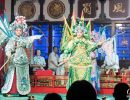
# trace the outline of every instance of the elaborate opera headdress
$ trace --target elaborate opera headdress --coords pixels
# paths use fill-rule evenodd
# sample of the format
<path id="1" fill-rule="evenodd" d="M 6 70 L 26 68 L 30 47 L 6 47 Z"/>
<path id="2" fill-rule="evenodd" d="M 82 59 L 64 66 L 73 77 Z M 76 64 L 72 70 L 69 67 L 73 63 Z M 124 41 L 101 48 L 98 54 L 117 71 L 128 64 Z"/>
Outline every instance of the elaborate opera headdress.
<path id="1" fill-rule="evenodd" d="M 22 29 L 24 33 L 25 30 L 26 32 L 27 26 L 26 21 L 24 16 L 16 16 L 14 22 L 13 21 L 10 25 L 10 31 L 12 31 L 12 32 L 16 30 L 18 28 Z"/>
<path id="2" fill-rule="evenodd" d="M 79 30 L 83 32 L 84 33 L 88 32 L 86 30 L 86 28 L 83 22 L 81 21 L 77 21 L 77 23 L 73 26 L 72 31 L 75 36 Z"/>
<path id="3" fill-rule="evenodd" d="M 63 17 L 64 19 L 64 24 L 63 31 L 62 35 L 63 33 L 61 40 L 61 44 L 60 42 L 61 46 L 61 49 L 60 47 L 61 51 L 65 50 L 65 48 L 68 44 L 68 42 L 72 40 L 77 34 L 77 33 L 79 30 L 83 32 L 84 33 L 83 36 L 86 40 L 90 40 L 91 38 L 90 34 L 91 30 L 91 22 L 89 19 L 88 23 L 86 23 L 84 22 L 84 18 L 83 11 L 81 17 L 79 20 L 76 20 L 74 13 L 73 14 L 71 21 L 71 25 L 70 27 L 65 17 Z"/>
<path id="4" fill-rule="evenodd" d="M 74 36 L 76 36 L 78 31 L 80 30 L 81 31 L 85 34 L 82 35 L 87 39 L 91 38 L 90 37 L 91 27 L 91 21 L 89 20 L 87 24 L 84 20 L 84 15 L 82 11 L 81 18 L 77 20 L 76 20 L 73 14 L 73 17 L 72 15 L 71 29 Z"/>

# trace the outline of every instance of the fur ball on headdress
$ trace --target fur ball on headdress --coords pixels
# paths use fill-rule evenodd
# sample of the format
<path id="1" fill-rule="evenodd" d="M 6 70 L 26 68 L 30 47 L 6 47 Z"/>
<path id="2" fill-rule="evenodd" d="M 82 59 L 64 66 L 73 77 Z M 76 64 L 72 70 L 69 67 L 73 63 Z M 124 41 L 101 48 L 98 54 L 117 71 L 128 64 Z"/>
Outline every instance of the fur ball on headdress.
<path id="1" fill-rule="evenodd" d="M 22 29 L 24 33 L 24 31 L 28 28 L 27 27 L 26 21 L 24 16 L 16 16 L 14 22 L 13 21 L 10 25 L 10 31 L 14 31 L 18 28 Z"/>

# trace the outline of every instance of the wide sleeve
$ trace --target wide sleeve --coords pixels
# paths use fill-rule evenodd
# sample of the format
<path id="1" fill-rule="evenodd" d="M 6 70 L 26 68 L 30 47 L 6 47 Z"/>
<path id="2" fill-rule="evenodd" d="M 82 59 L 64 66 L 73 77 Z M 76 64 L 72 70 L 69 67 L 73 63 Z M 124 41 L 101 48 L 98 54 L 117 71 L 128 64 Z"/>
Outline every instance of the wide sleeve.
<path id="1" fill-rule="evenodd" d="M 6 45 L 5 48 L 5 52 L 6 56 L 11 56 L 12 53 L 15 52 L 14 44 L 13 40 L 10 39 Z"/>
<path id="2" fill-rule="evenodd" d="M 90 42 L 92 41 L 88 41 L 86 42 L 87 46 L 86 44 L 87 52 L 91 52 L 98 48 L 99 44 L 98 46 L 98 43 Z"/>
<path id="3" fill-rule="evenodd" d="M 26 37 L 26 48 L 30 48 L 32 45 L 34 41 L 34 40 L 39 39 L 43 36 L 41 35 L 34 35 L 36 36 L 32 36 Z"/>
<path id="4" fill-rule="evenodd" d="M 73 51 L 76 45 L 74 41 L 72 40 L 71 40 L 66 47 L 64 51 L 64 58 L 69 57 Z"/>

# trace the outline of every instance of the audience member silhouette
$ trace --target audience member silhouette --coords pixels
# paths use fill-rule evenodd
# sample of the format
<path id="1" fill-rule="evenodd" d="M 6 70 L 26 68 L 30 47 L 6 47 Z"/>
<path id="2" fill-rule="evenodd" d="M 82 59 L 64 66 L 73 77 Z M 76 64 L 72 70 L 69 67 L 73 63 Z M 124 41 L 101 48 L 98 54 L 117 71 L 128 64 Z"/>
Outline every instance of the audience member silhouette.
<path id="1" fill-rule="evenodd" d="M 67 92 L 66 99 L 69 100 L 98 100 L 97 97 L 96 91 L 95 90 L 91 83 L 87 82 L 89 81 L 83 80 L 80 80 L 76 81 L 73 83 L 72 84 L 68 90 Z"/>
<path id="2" fill-rule="evenodd" d="M 61 96 L 59 94 L 55 93 L 48 93 L 44 98 L 44 100 L 62 100 Z"/>
<path id="3" fill-rule="evenodd" d="M 115 100 L 126 100 L 130 99 L 126 96 L 129 94 L 129 88 L 128 84 L 124 83 L 120 83 L 116 84 L 116 85 L 114 89 L 113 98 L 114 96 Z"/>

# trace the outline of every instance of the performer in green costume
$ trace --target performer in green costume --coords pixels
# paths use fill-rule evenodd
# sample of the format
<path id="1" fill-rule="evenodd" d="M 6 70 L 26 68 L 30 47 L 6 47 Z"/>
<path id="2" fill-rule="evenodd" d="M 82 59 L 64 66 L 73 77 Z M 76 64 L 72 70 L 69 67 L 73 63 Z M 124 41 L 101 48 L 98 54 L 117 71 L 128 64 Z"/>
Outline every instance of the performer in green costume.
<path id="1" fill-rule="evenodd" d="M 102 38 L 100 41 L 101 42 L 95 43 L 91 41 L 90 30 L 90 20 L 86 26 L 82 20 L 74 24 L 75 25 L 71 27 L 73 28 L 69 28 L 69 25 L 68 27 L 67 23 L 65 19 L 65 23 L 63 36 L 61 42 L 61 50 L 64 50 L 64 62 L 66 62 L 68 67 L 69 67 L 69 72 L 67 88 L 69 88 L 69 87 L 74 81 L 79 80 L 84 80 L 91 81 L 91 71 L 93 66 L 92 64 L 92 60 L 90 54 L 93 51 L 100 45 L 104 42 Z M 68 31 L 65 30 L 69 29 L 68 30 Z"/>

